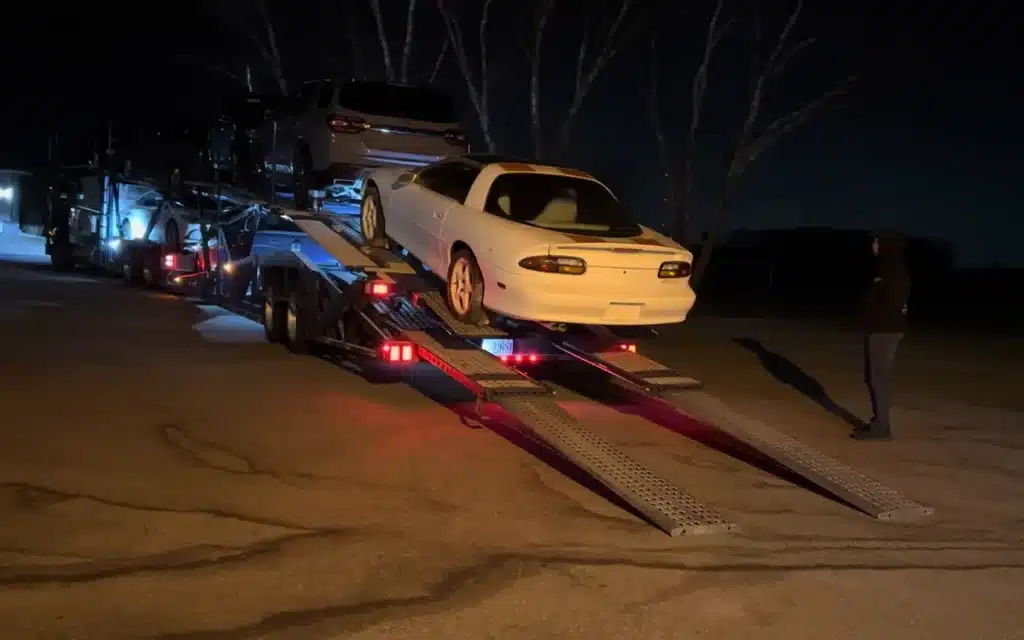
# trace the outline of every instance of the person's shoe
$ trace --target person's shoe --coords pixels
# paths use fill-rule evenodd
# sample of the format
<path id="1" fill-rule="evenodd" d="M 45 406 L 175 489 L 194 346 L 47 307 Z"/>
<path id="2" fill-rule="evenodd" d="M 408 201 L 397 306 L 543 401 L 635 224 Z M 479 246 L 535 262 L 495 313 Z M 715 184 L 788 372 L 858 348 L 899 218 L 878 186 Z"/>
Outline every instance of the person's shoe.
<path id="1" fill-rule="evenodd" d="M 868 423 L 862 427 L 855 429 L 851 435 L 852 439 L 865 441 L 870 440 L 886 440 L 891 438 L 891 432 L 889 428 L 873 423 Z"/>

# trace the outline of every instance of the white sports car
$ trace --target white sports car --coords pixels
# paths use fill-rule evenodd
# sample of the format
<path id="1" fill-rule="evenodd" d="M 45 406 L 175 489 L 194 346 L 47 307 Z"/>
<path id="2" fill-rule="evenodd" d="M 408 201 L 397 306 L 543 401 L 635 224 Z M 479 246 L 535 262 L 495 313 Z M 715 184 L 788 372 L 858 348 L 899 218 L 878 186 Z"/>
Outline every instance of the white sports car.
<path id="1" fill-rule="evenodd" d="M 651 325 L 684 322 L 696 299 L 689 282 L 692 254 L 668 238 L 632 221 L 625 209 L 605 185 L 582 171 L 513 161 L 485 155 L 468 155 L 444 159 L 416 170 L 384 168 L 369 172 L 361 206 L 361 234 L 375 247 L 396 242 L 435 274 L 445 274 L 447 302 L 454 315 L 463 322 L 480 324 L 488 322 L 488 311 L 506 317 L 540 322 L 600 325 Z"/>

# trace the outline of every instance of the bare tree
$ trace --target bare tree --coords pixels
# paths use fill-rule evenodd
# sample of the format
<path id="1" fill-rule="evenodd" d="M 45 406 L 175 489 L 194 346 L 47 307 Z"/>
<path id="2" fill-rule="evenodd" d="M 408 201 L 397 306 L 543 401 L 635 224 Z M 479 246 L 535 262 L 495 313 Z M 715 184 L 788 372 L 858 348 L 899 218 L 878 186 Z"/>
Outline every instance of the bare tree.
<path id="1" fill-rule="evenodd" d="M 253 24 L 250 16 L 245 16 L 243 11 L 236 11 L 233 5 L 226 7 L 222 17 L 240 34 L 245 38 L 259 57 L 264 72 L 270 77 L 278 91 L 283 94 L 287 93 L 288 87 L 281 54 L 278 47 L 276 31 L 267 7 L 266 0 L 252 0 L 256 10 L 257 24 Z M 211 70 L 231 78 L 241 83 L 251 86 L 251 77 L 241 76 L 231 68 L 214 66 Z M 247 73 L 250 68 L 246 65 Z"/>
<path id="2" fill-rule="evenodd" d="M 752 83 L 739 133 L 728 157 L 723 184 L 712 208 L 708 235 L 694 268 L 693 284 L 698 285 L 711 259 L 715 243 L 726 227 L 730 207 L 743 177 L 754 162 L 783 138 L 798 129 L 837 97 L 846 93 L 856 78 L 852 75 L 774 120 L 764 124 L 763 104 L 772 82 L 783 76 L 789 63 L 799 54 L 818 41 L 813 37 L 794 42 L 794 32 L 803 8 L 803 0 L 797 0 L 767 57 L 762 56 L 760 18 L 755 19 Z M 691 119 L 683 149 L 683 175 L 676 177 L 683 192 L 678 199 L 683 208 L 675 213 L 686 217 L 675 221 L 676 232 L 684 227 L 690 213 L 691 200 L 694 183 L 694 157 L 708 81 L 708 71 L 716 49 L 731 21 L 722 24 L 722 2 L 718 0 L 708 26 L 702 58 L 694 74 L 691 90 Z"/>
<path id="3" fill-rule="evenodd" d="M 494 153 L 497 148 L 491 129 L 489 97 L 493 79 L 490 73 L 490 63 L 487 42 L 487 37 L 492 0 L 483 0 L 481 11 L 477 28 L 478 33 L 479 69 L 473 70 L 461 25 L 457 17 L 444 0 L 437 0 L 438 9 L 444 21 L 452 51 L 465 84 L 483 136 L 489 152 Z"/>
<path id="4" fill-rule="evenodd" d="M 536 22 L 532 44 L 529 48 L 530 72 L 529 101 L 532 139 L 535 158 L 542 158 L 545 150 L 543 144 L 543 131 L 540 113 L 540 91 L 541 59 L 543 40 L 546 28 L 555 0 L 543 0 Z"/>
<path id="5" fill-rule="evenodd" d="M 697 149 L 697 139 L 701 124 L 707 90 L 709 69 L 716 48 L 733 21 L 723 21 L 724 0 L 717 0 L 706 28 L 701 57 L 691 79 L 689 113 L 689 123 L 677 157 L 672 151 L 673 146 L 668 139 L 661 113 L 661 100 L 659 88 L 660 69 L 657 53 L 657 40 L 651 41 L 651 77 L 648 98 L 648 105 L 667 188 L 667 199 L 673 219 L 671 232 L 674 237 L 682 239 L 688 230 L 693 208 L 693 193 L 695 182 L 695 164 Z"/>
<path id="6" fill-rule="evenodd" d="M 572 98 L 558 128 L 555 150 L 555 155 L 561 156 L 566 153 L 576 119 L 595 83 L 611 62 L 632 39 L 638 34 L 645 23 L 644 19 L 639 19 L 634 10 L 635 0 L 619 0 L 618 8 L 607 29 L 598 37 L 592 35 L 593 17 L 591 10 L 594 5 L 590 2 L 586 5 L 583 31 L 577 56 Z"/>
<path id="7" fill-rule="evenodd" d="M 377 34 L 382 53 L 385 75 L 389 82 L 399 81 L 405 83 L 409 81 L 409 64 L 411 60 L 415 29 L 415 18 L 417 6 L 417 0 L 408 0 L 402 51 L 398 73 L 396 73 L 387 34 L 386 23 L 379 0 L 370 0 L 370 7 L 374 17 Z M 439 57 L 443 59 L 444 51 Z M 440 66 L 439 62 L 436 67 Z"/>

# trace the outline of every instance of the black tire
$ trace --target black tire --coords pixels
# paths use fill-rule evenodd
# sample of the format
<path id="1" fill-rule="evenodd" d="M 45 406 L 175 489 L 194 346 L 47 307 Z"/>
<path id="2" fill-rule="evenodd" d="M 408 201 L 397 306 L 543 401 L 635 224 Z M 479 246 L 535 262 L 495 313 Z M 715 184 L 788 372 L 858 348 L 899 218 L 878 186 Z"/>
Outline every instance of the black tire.
<path id="1" fill-rule="evenodd" d="M 286 340 L 286 334 L 287 330 L 286 321 L 288 302 L 277 299 L 275 290 L 269 287 L 265 293 L 264 299 L 263 316 L 263 322 L 266 338 L 269 343 L 275 344 L 284 343 Z"/>
<path id="2" fill-rule="evenodd" d="M 456 250 L 452 256 L 445 282 L 445 291 L 447 304 L 454 317 L 461 322 L 470 325 L 483 325 L 488 323 L 488 316 L 483 306 L 484 292 L 484 281 L 479 265 L 473 253 L 467 248 Z M 463 290 L 467 284 L 469 291 Z M 459 286 L 457 282 L 461 282 L 463 286 Z"/>
<path id="3" fill-rule="evenodd" d="M 300 290 L 294 290 L 291 295 L 286 305 L 286 346 L 289 351 L 295 354 L 305 354 L 309 352 L 310 348 L 309 312 L 308 299 Z"/>
<path id="4" fill-rule="evenodd" d="M 312 176 L 311 158 L 307 149 L 300 147 L 296 152 L 293 162 L 292 183 L 294 198 L 295 208 L 304 211 L 310 209 L 312 205 L 312 199 L 308 191 L 314 188 Z"/>
<path id="5" fill-rule="evenodd" d="M 169 250 L 173 252 L 179 252 L 181 241 L 180 233 L 177 222 L 172 218 L 166 223 L 164 235 L 164 246 Z"/>
<path id="6" fill-rule="evenodd" d="M 62 272 L 72 271 L 75 265 L 74 254 L 72 246 L 66 242 L 57 242 L 51 248 L 50 256 L 52 265 L 55 271 Z"/>
<path id="7" fill-rule="evenodd" d="M 385 218 L 378 187 L 370 182 L 365 188 L 360 210 L 360 230 L 364 240 L 369 246 L 379 248 L 386 248 L 388 244 L 386 233 Z"/>
<path id="8" fill-rule="evenodd" d="M 126 286 L 136 287 L 143 284 L 142 270 L 140 261 L 137 252 L 132 251 L 123 254 L 122 273 L 123 281 Z"/>

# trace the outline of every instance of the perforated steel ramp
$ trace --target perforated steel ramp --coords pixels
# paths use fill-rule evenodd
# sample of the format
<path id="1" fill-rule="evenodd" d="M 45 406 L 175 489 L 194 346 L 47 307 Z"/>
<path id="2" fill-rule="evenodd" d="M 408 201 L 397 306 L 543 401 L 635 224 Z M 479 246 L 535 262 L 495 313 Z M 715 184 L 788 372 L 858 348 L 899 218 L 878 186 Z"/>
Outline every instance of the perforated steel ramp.
<path id="1" fill-rule="evenodd" d="M 470 338 L 504 337 L 506 332 L 487 326 L 479 326 L 462 323 L 453 316 L 441 294 L 436 291 L 430 291 L 420 295 L 420 302 L 432 311 L 455 335 Z"/>
<path id="2" fill-rule="evenodd" d="M 672 389 L 691 389 L 700 387 L 701 383 L 692 377 L 684 376 L 665 366 L 638 353 L 626 351 L 602 351 L 586 356 L 595 361 L 630 379 L 640 386 L 657 391 Z"/>
<path id="3" fill-rule="evenodd" d="M 517 418 L 537 436 L 563 456 L 632 506 L 651 522 L 672 536 L 720 533 L 736 530 L 736 526 L 726 521 L 717 513 L 635 461 L 606 441 L 582 426 L 551 397 L 532 397 L 509 396 L 496 398 L 496 403 Z"/>
<path id="4" fill-rule="evenodd" d="M 665 394 L 662 399 L 687 414 L 734 437 L 839 498 L 877 519 L 892 521 L 912 521 L 933 515 L 933 508 L 919 504 L 892 489 L 760 422 L 737 413 L 715 397 L 700 391 L 685 391 Z"/>

